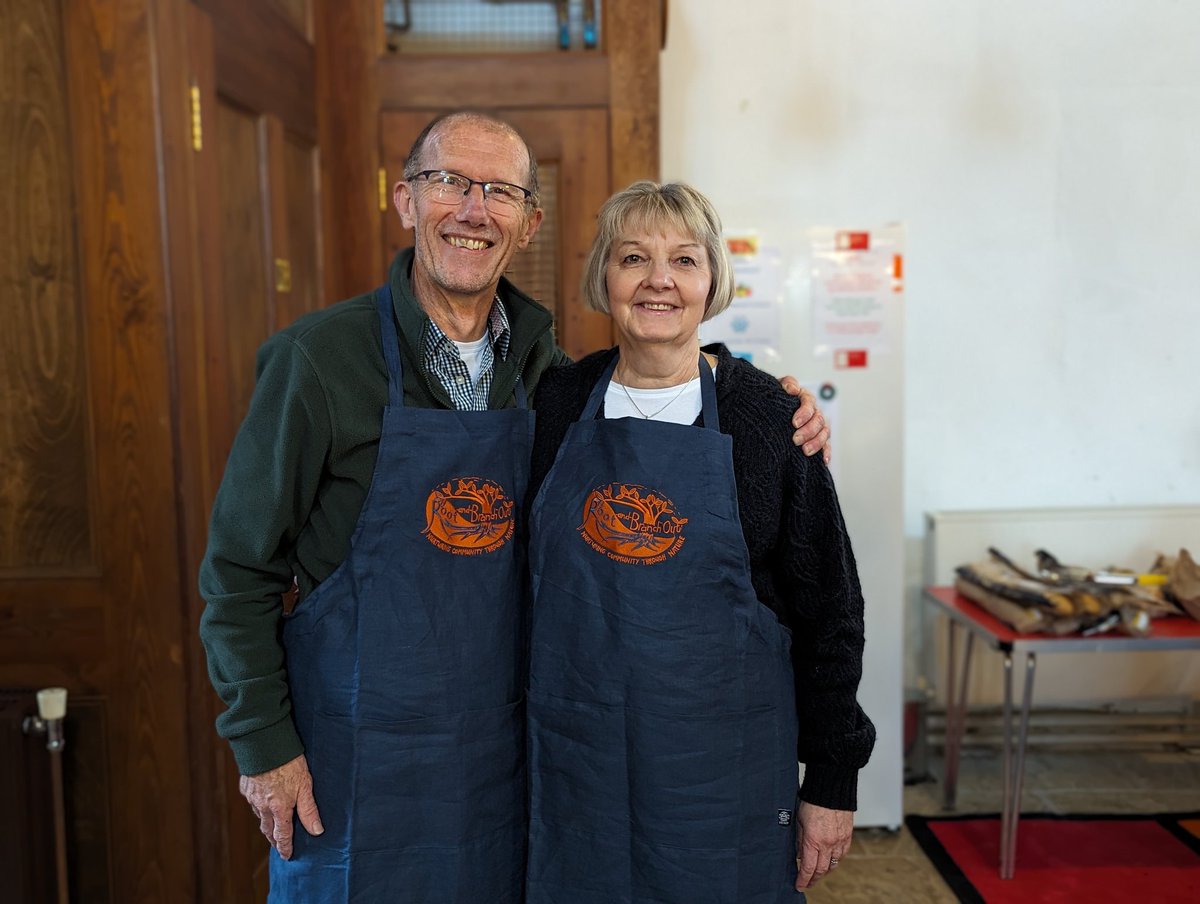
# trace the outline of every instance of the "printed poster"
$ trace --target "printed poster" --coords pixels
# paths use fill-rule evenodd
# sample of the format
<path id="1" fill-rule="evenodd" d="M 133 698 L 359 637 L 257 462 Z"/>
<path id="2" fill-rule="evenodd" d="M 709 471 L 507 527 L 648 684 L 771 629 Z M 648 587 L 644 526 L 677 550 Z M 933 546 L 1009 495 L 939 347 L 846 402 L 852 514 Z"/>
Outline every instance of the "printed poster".
<path id="1" fill-rule="evenodd" d="M 733 267 L 735 293 L 733 302 L 727 311 L 700 326 L 701 344 L 723 342 L 732 353 L 766 369 L 770 369 L 768 362 L 778 359 L 783 283 L 782 253 L 779 248 L 762 246 L 756 233 L 738 233 L 725 236 Z"/>
<path id="2" fill-rule="evenodd" d="M 869 367 L 871 355 L 887 354 L 895 343 L 894 334 L 902 322 L 900 316 L 903 287 L 902 227 L 893 226 L 874 231 L 824 230 L 812 233 L 812 307 L 812 331 L 815 354 L 832 356 L 836 368 Z"/>

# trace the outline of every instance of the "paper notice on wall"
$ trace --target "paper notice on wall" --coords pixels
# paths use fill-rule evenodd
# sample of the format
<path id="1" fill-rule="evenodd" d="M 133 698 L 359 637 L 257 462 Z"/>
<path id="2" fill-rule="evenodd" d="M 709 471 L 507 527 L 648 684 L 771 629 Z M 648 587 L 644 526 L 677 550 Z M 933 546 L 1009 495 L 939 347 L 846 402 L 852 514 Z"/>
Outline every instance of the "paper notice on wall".
<path id="1" fill-rule="evenodd" d="M 892 333 L 901 325 L 900 312 L 903 288 L 903 229 L 898 225 L 873 231 L 815 230 L 810 234 L 812 243 L 812 332 L 815 352 L 819 355 L 832 354 L 837 368 L 868 367 L 872 355 L 887 354 L 895 341 Z"/>
<path id="2" fill-rule="evenodd" d="M 725 235 L 732 263 L 735 287 L 733 302 L 727 310 L 713 319 L 700 325 L 701 344 L 717 342 L 725 343 L 732 353 L 768 370 L 778 358 L 783 281 L 782 255 L 780 249 L 761 245 L 758 236 L 752 232 Z"/>

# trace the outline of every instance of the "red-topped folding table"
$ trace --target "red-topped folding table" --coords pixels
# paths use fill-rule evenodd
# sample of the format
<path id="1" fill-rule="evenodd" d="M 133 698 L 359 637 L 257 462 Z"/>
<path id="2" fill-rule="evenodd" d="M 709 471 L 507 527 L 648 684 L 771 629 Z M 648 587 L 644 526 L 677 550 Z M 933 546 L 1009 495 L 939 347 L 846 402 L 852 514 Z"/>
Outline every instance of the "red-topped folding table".
<path id="1" fill-rule="evenodd" d="M 1086 636 L 1019 633 L 951 587 L 925 587 L 924 599 L 948 617 L 944 801 L 949 810 L 955 806 L 959 759 L 965 723 L 969 667 L 975 637 L 1003 655 L 1004 681 L 1003 740 L 1003 791 L 999 869 L 1002 878 L 1011 878 L 1015 869 L 1016 844 L 1024 770 L 1024 764 L 1037 655 L 1041 653 L 1200 650 L 1200 621 L 1182 617 L 1170 617 L 1153 620 L 1148 636 L 1136 637 L 1114 633 Z M 1014 653 L 1025 655 L 1025 678 L 1015 750 L 1012 728 L 1012 678 Z M 960 627 L 966 630 L 966 645 L 960 669 L 955 661 L 956 636 Z"/>

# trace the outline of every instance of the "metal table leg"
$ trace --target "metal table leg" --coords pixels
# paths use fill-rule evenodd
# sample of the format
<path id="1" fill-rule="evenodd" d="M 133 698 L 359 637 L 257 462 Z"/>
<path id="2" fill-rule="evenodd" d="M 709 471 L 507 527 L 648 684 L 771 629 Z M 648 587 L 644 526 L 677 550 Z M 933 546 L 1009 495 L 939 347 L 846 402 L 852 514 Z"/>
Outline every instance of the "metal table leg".
<path id="1" fill-rule="evenodd" d="M 1005 651 L 1003 657 L 1004 681 L 1004 697 L 1002 730 L 1003 770 L 1002 810 L 1000 836 L 1000 869 L 1003 876 L 1003 865 L 1008 860 L 1008 826 L 1011 819 L 1010 807 L 1012 796 L 1012 675 L 1013 664 L 1011 651 Z"/>
<path id="2" fill-rule="evenodd" d="M 1002 820 L 1000 877 L 1009 880 L 1014 876 L 1020 810 L 1029 722 L 1036 665 L 1036 654 L 1027 652 L 1025 682 L 1021 710 L 1015 762 L 1011 775 L 1011 781 L 1006 781 L 1005 813 L 1007 818 Z M 1006 670 L 1006 709 L 1011 709 L 1011 667 Z M 1006 718 L 1006 765 L 1009 758 L 1008 751 L 1011 739 Z"/>
<path id="3" fill-rule="evenodd" d="M 949 619 L 947 662 L 945 737 L 944 798 L 943 804 L 945 809 L 955 809 L 958 771 L 962 742 L 965 730 L 966 704 L 969 686 L 970 665 L 975 634 L 968 632 L 956 700 L 955 662 L 956 630 L 957 626 L 953 619 Z"/>

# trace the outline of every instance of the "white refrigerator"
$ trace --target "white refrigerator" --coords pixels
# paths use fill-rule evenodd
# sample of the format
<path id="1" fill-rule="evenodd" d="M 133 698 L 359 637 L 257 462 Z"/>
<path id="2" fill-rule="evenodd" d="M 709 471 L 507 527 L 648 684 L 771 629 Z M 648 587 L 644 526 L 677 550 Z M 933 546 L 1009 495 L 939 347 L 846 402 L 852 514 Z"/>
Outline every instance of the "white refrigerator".
<path id="1" fill-rule="evenodd" d="M 892 225 L 877 229 L 815 228 L 785 237 L 750 233 L 726 234 L 735 265 L 738 295 L 728 311 L 701 327 L 702 342 L 720 341 L 773 375 L 791 374 L 816 392 L 831 423 L 834 479 L 856 558 L 865 601 L 866 648 L 859 701 L 877 728 L 877 741 L 870 762 L 860 776 L 856 825 L 898 828 L 902 821 L 903 761 L 903 608 L 904 590 L 903 477 L 904 331 L 903 226 Z"/>

